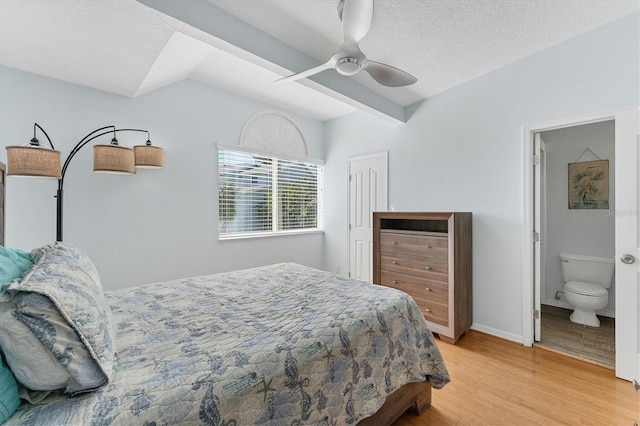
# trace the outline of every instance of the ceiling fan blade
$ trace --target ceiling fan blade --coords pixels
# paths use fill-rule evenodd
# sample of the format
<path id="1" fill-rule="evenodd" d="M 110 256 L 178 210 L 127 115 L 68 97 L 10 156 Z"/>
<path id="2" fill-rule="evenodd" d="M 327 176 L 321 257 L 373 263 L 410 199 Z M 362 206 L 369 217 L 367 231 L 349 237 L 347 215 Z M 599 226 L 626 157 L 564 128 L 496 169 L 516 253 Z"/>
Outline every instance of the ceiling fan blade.
<path id="1" fill-rule="evenodd" d="M 343 31 L 343 44 L 353 44 L 357 45 L 362 38 L 369 32 L 373 20 L 374 8 L 373 0 L 344 0 L 342 15 Z"/>
<path id="2" fill-rule="evenodd" d="M 362 69 L 366 71 L 379 83 L 388 87 L 399 87 L 411 85 L 417 81 L 417 78 L 406 72 L 392 66 L 378 62 L 367 60 Z"/>
<path id="3" fill-rule="evenodd" d="M 274 82 L 279 83 L 283 83 L 297 80 L 311 76 L 327 69 L 330 69 L 334 67 L 334 62 L 333 58 L 325 63 L 307 70 L 285 77 L 279 79 Z"/>

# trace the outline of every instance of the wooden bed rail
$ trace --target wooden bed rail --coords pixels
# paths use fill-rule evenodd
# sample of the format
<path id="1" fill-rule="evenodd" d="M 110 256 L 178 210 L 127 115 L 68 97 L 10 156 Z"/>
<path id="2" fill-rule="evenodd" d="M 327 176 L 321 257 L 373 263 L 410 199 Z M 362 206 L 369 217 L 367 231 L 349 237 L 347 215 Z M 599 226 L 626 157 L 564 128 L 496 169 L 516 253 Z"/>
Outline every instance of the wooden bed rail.
<path id="1" fill-rule="evenodd" d="M 371 416 L 362 420 L 357 424 L 360 426 L 377 426 L 390 425 L 402 415 L 408 409 L 412 408 L 417 415 L 421 415 L 431 404 L 431 384 L 427 381 L 410 383 L 403 386 L 390 395 L 378 412 Z"/>

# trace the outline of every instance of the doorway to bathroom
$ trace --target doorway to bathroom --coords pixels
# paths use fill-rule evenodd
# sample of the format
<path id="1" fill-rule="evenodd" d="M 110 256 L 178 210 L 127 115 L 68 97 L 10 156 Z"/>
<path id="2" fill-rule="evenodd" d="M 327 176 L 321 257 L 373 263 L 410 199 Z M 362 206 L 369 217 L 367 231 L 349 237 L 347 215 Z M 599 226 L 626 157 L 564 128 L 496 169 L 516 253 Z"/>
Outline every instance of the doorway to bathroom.
<path id="1" fill-rule="evenodd" d="M 640 382 L 640 260 L 640 231 L 640 109 L 636 106 L 618 109 L 586 114 L 581 116 L 557 119 L 523 126 L 522 138 L 523 146 L 522 180 L 523 186 L 523 231 L 522 240 L 523 264 L 522 287 L 523 308 L 522 327 L 523 345 L 532 346 L 540 337 L 542 287 L 539 283 L 542 276 L 546 277 L 546 267 L 540 270 L 539 263 L 541 256 L 534 256 L 546 244 L 535 241 L 536 234 L 540 232 L 539 218 L 533 219 L 540 203 L 535 201 L 533 181 L 535 165 L 534 144 L 535 135 L 549 131 L 614 120 L 615 145 L 615 165 L 608 171 L 615 180 L 615 205 L 610 202 L 610 209 L 594 209 L 614 218 L 615 271 L 612 291 L 615 307 L 615 376 L 629 381 Z M 568 180 L 557 184 L 568 190 Z M 541 238 L 550 234 L 548 224 Z M 545 294 L 545 301 L 556 294 Z M 567 161 L 573 163 L 577 156 Z M 547 184 L 543 187 L 547 190 L 551 186 Z"/>
<path id="2" fill-rule="evenodd" d="M 615 189 L 615 122 L 611 120 L 597 122 L 543 131 L 535 134 L 534 201 L 536 227 L 535 256 L 536 291 L 540 305 L 538 309 L 540 320 L 536 322 L 535 344 L 614 369 L 615 362 L 615 286 L 608 287 L 606 305 L 599 307 L 596 313 L 600 323 L 598 327 L 574 322 L 570 318 L 574 308 L 565 293 L 562 265 L 560 255 L 565 254 L 613 259 L 615 254 L 615 218 L 613 212 Z"/>

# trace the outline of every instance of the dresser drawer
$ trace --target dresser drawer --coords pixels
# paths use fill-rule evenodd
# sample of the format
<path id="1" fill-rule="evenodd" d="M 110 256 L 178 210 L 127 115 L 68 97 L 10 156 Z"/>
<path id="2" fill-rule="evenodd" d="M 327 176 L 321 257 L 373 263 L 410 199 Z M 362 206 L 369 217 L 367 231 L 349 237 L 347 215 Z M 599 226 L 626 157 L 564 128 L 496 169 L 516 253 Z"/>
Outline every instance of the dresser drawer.
<path id="1" fill-rule="evenodd" d="M 422 235 L 415 233 L 403 233 L 384 231 L 380 231 L 380 251 L 386 252 L 437 257 L 446 259 L 448 256 L 448 241 L 447 236 Z"/>
<path id="2" fill-rule="evenodd" d="M 448 305 L 435 302 L 423 299 L 418 296 L 411 295 L 410 293 L 406 293 L 413 297 L 421 311 L 427 321 L 430 321 L 446 327 L 448 327 L 449 323 L 448 318 Z"/>
<path id="3" fill-rule="evenodd" d="M 431 257 L 415 256 L 408 256 L 400 257 L 393 253 L 388 253 L 382 252 L 380 259 L 380 271 L 385 271 L 402 273 L 442 281 L 447 281 L 448 277 L 448 263 L 447 259 Z"/>
<path id="4" fill-rule="evenodd" d="M 444 282 L 436 281 L 411 275 L 394 272 L 384 271 L 381 271 L 381 284 L 401 290 L 407 293 L 413 294 L 424 299 L 440 303 L 447 304 L 448 300 L 448 283 Z"/>
<path id="5" fill-rule="evenodd" d="M 426 320 L 439 324 L 446 327 L 448 326 L 448 304 L 435 302 L 425 297 L 425 291 L 415 291 L 411 288 L 401 288 L 393 283 L 387 286 L 393 288 L 403 291 L 413 298 L 421 312 L 424 316 Z"/>

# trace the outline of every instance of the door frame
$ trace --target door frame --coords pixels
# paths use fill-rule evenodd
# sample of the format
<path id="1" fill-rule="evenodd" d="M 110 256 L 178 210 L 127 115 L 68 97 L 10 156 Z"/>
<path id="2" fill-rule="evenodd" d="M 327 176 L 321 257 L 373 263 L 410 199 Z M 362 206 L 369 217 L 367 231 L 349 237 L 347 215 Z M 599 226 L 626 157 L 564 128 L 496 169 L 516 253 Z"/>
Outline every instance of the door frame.
<path id="1" fill-rule="evenodd" d="M 541 132 L 599 122 L 612 120 L 616 121 L 615 145 L 617 146 L 622 139 L 631 137 L 635 138 L 638 130 L 627 127 L 629 133 L 624 135 L 618 133 L 618 122 L 628 118 L 629 114 L 638 113 L 638 106 L 632 106 L 560 119 L 522 126 L 522 170 L 523 198 L 522 202 L 523 228 L 522 264 L 523 268 L 522 285 L 522 331 L 523 345 L 530 347 L 534 342 L 534 214 L 534 193 L 533 189 L 534 169 L 534 135 Z M 616 362 L 616 375 L 619 377 L 618 367 Z M 616 346 L 618 346 L 618 335 L 616 335 Z"/>
<path id="2" fill-rule="evenodd" d="M 384 205 L 384 209 L 379 211 L 387 211 L 389 204 L 388 195 L 389 163 L 389 151 L 383 151 L 379 152 L 361 155 L 353 156 L 347 158 L 347 222 L 347 275 L 351 277 L 351 231 L 350 227 L 351 217 L 351 184 L 349 179 L 351 171 L 351 166 L 352 162 L 366 160 L 374 158 L 380 158 L 384 160 L 386 178 L 384 192 L 381 198 Z M 373 259 L 370 259 L 370 278 L 373 278 L 372 270 L 373 266 Z"/>
<path id="3" fill-rule="evenodd" d="M 542 300 L 546 299 L 546 277 L 543 271 L 546 271 L 546 242 L 547 238 L 546 225 L 546 154 L 546 145 L 540 132 L 533 133 L 534 139 L 534 207 L 534 229 L 537 233 L 537 241 L 534 236 L 534 313 L 536 309 L 540 313 L 534 316 L 534 341 L 539 341 L 541 333 L 541 304 Z"/>

